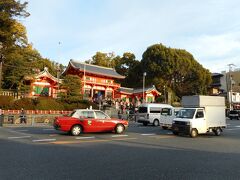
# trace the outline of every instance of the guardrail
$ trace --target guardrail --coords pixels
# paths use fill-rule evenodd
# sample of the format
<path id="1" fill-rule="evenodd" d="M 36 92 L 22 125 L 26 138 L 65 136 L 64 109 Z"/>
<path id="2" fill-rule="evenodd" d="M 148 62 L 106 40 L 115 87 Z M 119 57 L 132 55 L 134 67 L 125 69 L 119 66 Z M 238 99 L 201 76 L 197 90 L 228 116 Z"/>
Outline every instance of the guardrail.
<path id="1" fill-rule="evenodd" d="M 26 115 L 26 123 L 27 125 L 31 125 L 33 126 L 39 124 L 49 124 L 49 125 L 53 124 L 55 117 L 59 116 L 63 116 L 63 114 L 30 114 Z M 21 117 L 17 114 L 13 115 L 14 114 L 10 114 L 8 115 L 2 115 L 1 119 L 2 123 L 2 124 L 6 125 L 15 124 L 15 125 L 19 124 L 23 124 L 25 123 L 21 123 L 20 118 Z"/>
<path id="2" fill-rule="evenodd" d="M 56 116 L 61 116 L 66 115 L 71 113 L 73 111 L 65 111 L 47 110 L 25 110 L 26 120 L 26 124 L 34 126 L 34 125 L 42 123 L 47 124 L 52 124 Z M 21 110 L 1 110 L 2 114 L 0 118 L 0 126 L 4 124 L 21 124 L 20 117 Z"/>

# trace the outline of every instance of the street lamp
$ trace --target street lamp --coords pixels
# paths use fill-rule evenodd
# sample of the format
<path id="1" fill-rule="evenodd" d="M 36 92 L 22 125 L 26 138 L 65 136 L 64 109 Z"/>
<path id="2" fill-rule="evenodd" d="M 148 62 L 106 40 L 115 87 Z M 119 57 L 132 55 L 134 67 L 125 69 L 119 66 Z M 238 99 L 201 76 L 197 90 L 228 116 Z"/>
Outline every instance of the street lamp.
<path id="1" fill-rule="evenodd" d="M 145 96 L 144 98 L 145 91 L 144 93 L 145 89 L 145 78 L 147 74 L 145 71 L 143 74 L 143 102 L 145 102 Z"/>
<path id="2" fill-rule="evenodd" d="M 166 86 L 164 84 L 164 103 L 168 102 L 166 100 Z"/>
<path id="3" fill-rule="evenodd" d="M 85 93 L 86 79 L 86 64 L 84 62 L 84 82 L 83 93 L 83 97 L 85 100 Z"/>
<path id="4" fill-rule="evenodd" d="M 1 41 L 0 44 L 0 91 L 2 87 L 1 84 L 2 86 L 2 70 L 3 60 L 3 56 L 2 51 L 1 53 L 3 46 Z"/>

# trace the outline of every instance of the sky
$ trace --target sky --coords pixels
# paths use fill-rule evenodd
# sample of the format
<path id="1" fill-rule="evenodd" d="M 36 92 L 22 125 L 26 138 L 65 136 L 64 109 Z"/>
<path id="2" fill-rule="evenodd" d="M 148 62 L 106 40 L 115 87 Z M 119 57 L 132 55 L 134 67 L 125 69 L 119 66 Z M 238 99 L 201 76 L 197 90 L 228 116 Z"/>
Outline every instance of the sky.
<path id="1" fill-rule="evenodd" d="M 28 5 L 27 10 L 31 15 L 21 22 L 26 26 L 29 42 L 33 44 L 33 47 L 39 51 L 42 56 L 65 65 L 72 59 L 82 62 L 89 59 L 98 52 L 111 53 L 122 56 L 124 52 L 131 52 L 135 54 L 137 60 L 141 60 L 144 52 L 149 46 L 159 43 L 171 48 L 184 49 L 192 54 L 197 61 L 212 72 L 229 71 L 229 64 L 234 64 L 233 69 L 240 68 L 240 0 L 127 0 L 28 0 Z"/>

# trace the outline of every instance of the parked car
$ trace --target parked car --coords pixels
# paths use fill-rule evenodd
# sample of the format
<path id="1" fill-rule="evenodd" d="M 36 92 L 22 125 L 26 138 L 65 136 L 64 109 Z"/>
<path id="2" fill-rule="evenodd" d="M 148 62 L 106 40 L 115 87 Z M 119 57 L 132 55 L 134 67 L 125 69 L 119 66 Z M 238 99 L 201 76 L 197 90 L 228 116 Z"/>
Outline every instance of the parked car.
<path id="1" fill-rule="evenodd" d="M 229 112 L 229 117 L 232 121 L 232 119 L 236 119 L 239 120 L 240 118 L 240 110 L 232 110 L 230 111 Z"/>
<path id="2" fill-rule="evenodd" d="M 62 131 L 69 132 L 73 135 L 76 136 L 82 133 L 95 132 L 105 132 L 110 131 L 108 132 L 113 132 L 113 131 L 118 134 L 123 133 L 124 130 L 127 129 L 128 125 L 128 121 L 120 119 L 112 118 L 111 118 L 106 114 L 103 112 L 99 110 L 83 109 L 78 109 L 73 111 L 70 115 L 66 116 L 56 117 L 54 121 L 54 129 Z"/>

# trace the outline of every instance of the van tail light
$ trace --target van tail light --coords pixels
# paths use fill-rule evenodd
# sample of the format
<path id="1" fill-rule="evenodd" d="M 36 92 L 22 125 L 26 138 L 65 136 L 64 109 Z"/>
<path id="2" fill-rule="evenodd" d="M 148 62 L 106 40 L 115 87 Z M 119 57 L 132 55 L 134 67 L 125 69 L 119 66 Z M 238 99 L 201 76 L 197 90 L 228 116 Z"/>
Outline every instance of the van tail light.
<path id="1" fill-rule="evenodd" d="M 149 119 L 149 114 L 147 114 L 147 119 Z"/>

